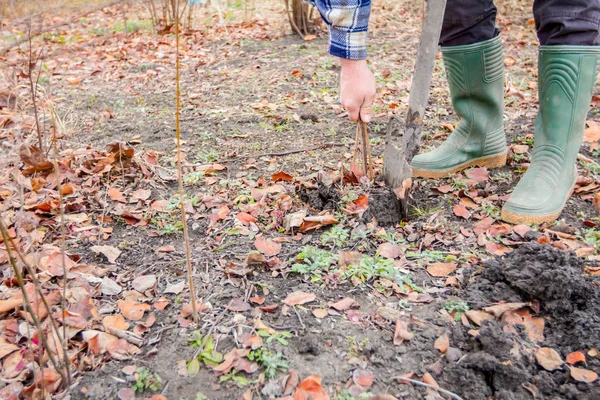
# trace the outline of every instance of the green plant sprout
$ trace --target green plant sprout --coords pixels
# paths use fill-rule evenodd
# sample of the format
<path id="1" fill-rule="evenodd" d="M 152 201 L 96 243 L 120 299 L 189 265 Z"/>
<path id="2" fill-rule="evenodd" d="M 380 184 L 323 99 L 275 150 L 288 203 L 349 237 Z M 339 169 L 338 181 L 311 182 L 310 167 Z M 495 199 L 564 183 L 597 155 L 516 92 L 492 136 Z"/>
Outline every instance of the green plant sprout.
<path id="1" fill-rule="evenodd" d="M 135 378 L 136 380 L 132 387 L 135 392 L 141 393 L 147 390 L 154 391 L 159 391 L 162 387 L 162 380 L 158 374 L 154 374 L 146 368 L 140 367 L 136 370 Z"/>

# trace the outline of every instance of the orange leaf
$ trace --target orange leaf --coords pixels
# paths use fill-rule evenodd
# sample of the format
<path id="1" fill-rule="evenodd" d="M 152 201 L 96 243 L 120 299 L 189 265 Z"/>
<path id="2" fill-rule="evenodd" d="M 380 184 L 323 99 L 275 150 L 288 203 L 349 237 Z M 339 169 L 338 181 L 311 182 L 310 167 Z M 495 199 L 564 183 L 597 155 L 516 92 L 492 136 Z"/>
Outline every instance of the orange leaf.
<path id="1" fill-rule="evenodd" d="M 364 195 L 351 202 L 347 202 L 345 206 L 344 211 L 348 214 L 353 215 L 357 215 L 362 218 L 362 214 L 368 209 L 369 205 L 368 196 Z"/>
<path id="2" fill-rule="evenodd" d="M 334 217 L 334 216 L 327 212 L 326 212 L 321 215 L 317 216 L 305 217 L 303 222 L 299 229 L 300 232 L 303 233 L 307 231 L 317 229 L 327 225 L 332 225 L 338 222 Z"/>
<path id="3" fill-rule="evenodd" d="M 454 214 L 465 219 L 469 219 L 471 217 L 471 213 L 466 209 L 466 207 L 461 204 L 456 204 L 453 208 L 453 210 Z"/>
<path id="4" fill-rule="evenodd" d="M 151 309 L 150 305 L 143 303 L 138 303 L 134 301 L 120 300 L 117 303 L 122 313 L 127 319 L 135 321 L 140 320 L 143 316 L 145 311 Z"/>
<path id="5" fill-rule="evenodd" d="M 272 239 L 263 237 L 265 236 L 260 236 L 256 238 L 254 243 L 255 247 L 263 254 L 267 256 L 274 256 L 278 254 L 281 250 L 281 244 L 276 242 Z"/>
<path id="6" fill-rule="evenodd" d="M 478 310 L 470 310 L 464 313 L 464 315 L 475 324 L 479 326 L 481 326 L 482 323 L 487 320 L 494 320 L 494 317 L 484 311 Z"/>
<path id="7" fill-rule="evenodd" d="M 588 120 L 590 121 L 586 121 L 586 123 L 588 127 L 585 129 L 584 134 L 583 141 L 585 142 L 592 143 L 600 141 L 600 124 L 597 123 L 599 122 L 592 120 Z"/>
<path id="8" fill-rule="evenodd" d="M 502 245 L 490 241 L 486 243 L 486 251 L 491 254 L 501 256 L 506 254 L 512 252 L 512 249 Z"/>
<path id="9" fill-rule="evenodd" d="M 330 400 L 330 397 L 326 393 L 321 384 L 321 377 L 312 375 L 303 380 L 298 386 L 293 396 L 293 400 Z"/>
<path id="10" fill-rule="evenodd" d="M 121 314 L 115 314 L 117 315 L 112 315 L 104 317 L 102 321 L 103 326 L 107 329 L 110 328 L 118 330 L 125 331 L 130 327 L 129 323 L 125 321 L 125 320 Z"/>
<path id="11" fill-rule="evenodd" d="M 576 364 L 578 362 L 586 362 L 586 358 L 584 354 L 581 352 L 577 351 L 569 354 L 566 358 L 566 362 L 572 365 Z"/>
<path id="12" fill-rule="evenodd" d="M 293 306 L 310 302 L 314 301 L 317 297 L 313 294 L 300 291 L 295 292 L 291 293 L 282 301 L 289 306 Z"/>
<path id="13" fill-rule="evenodd" d="M 394 345 L 399 345 L 405 340 L 411 340 L 414 336 L 414 334 L 408 331 L 408 324 L 404 321 L 400 319 L 396 321 L 395 331 L 393 337 L 393 341 Z"/>
<path id="14" fill-rule="evenodd" d="M 354 307 L 360 307 L 360 304 L 358 303 L 353 299 L 349 297 L 347 297 L 335 303 L 329 304 L 329 306 L 339 311 L 344 311 Z"/>
<path id="15" fill-rule="evenodd" d="M 372 386 L 373 382 L 373 375 L 371 371 L 364 369 L 358 368 L 353 371 L 353 379 L 354 383 L 364 389 L 368 389 Z"/>
<path id="16" fill-rule="evenodd" d="M 118 189 L 114 188 L 110 188 L 109 190 L 108 188 L 108 194 L 111 199 L 111 200 L 116 201 L 123 203 L 127 203 L 127 201 L 124 195 Z"/>
<path id="17" fill-rule="evenodd" d="M 595 193 L 593 198 L 592 201 L 592 202 L 594 209 L 599 216 L 600 214 L 600 193 Z"/>
<path id="18" fill-rule="evenodd" d="M 598 377 L 598 376 L 595 372 L 588 370 L 580 368 L 573 367 L 569 367 L 570 371 L 571 377 L 579 382 L 590 383 L 594 382 Z"/>
<path id="19" fill-rule="evenodd" d="M 444 277 L 451 273 L 456 269 L 457 265 L 456 263 L 445 263 L 437 262 L 428 266 L 427 269 L 428 273 L 435 277 Z"/>
<path id="20" fill-rule="evenodd" d="M 442 353 L 446 353 L 447 350 L 449 346 L 449 338 L 446 332 L 442 335 L 437 339 L 434 344 L 434 348 L 438 349 Z"/>
<path id="21" fill-rule="evenodd" d="M 437 388 L 439 388 L 439 386 L 438 384 L 430 373 L 425 373 L 423 377 L 423 382 L 428 384 Z"/>
<path id="22" fill-rule="evenodd" d="M 290 175 L 282 171 L 281 171 L 277 173 L 276 173 L 271 176 L 272 180 L 276 182 L 280 181 L 291 182 L 293 181 L 293 177 Z"/>
<path id="23" fill-rule="evenodd" d="M 256 218 L 255 218 L 251 215 L 247 213 L 242 212 L 236 215 L 236 219 L 242 223 L 242 224 L 247 226 L 248 225 L 251 223 L 255 223 L 256 222 Z"/>

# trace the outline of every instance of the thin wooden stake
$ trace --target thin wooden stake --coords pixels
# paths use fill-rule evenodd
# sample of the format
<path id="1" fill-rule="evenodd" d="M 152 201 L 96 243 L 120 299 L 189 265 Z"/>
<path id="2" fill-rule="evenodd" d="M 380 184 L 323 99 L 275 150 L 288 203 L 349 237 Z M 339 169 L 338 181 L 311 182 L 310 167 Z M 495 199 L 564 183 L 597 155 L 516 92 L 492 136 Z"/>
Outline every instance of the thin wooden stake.
<path id="1" fill-rule="evenodd" d="M 181 216 L 183 224 L 183 228 L 185 247 L 188 282 L 190 293 L 193 318 L 194 323 L 198 326 L 198 314 L 196 300 L 196 296 L 193 281 L 193 272 L 192 268 L 190 242 L 185 211 L 183 182 L 181 160 L 181 151 L 180 112 L 180 66 L 179 51 L 180 45 L 179 22 L 179 0 L 176 1 L 175 20 L 176 52 L 176 140 L 178 181 Z"/>
<path id="2" fill-rule="evenodd" d="M 356 164 L 358 152 L 360 153 L 362 160 L 362 167 L 364 175 L 369 177 L 371 181 L 374 179 L 374 174 L 373 169 L 371 152 L 368 134 L 367 126 L 364 122 L 359 119 L 356 130 L 355 139 L 354 151 L 353 156 L 353 160 Z"/>

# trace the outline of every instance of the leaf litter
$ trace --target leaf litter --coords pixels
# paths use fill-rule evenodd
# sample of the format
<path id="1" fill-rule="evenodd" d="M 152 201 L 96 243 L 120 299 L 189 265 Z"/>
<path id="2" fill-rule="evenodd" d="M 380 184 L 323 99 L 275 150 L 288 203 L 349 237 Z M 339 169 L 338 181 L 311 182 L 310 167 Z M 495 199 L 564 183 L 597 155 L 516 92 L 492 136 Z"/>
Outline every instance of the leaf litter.
<path id="1" fill-rule="evenodd" d="M 591 265 L 596 254 L 583 237 L 558 235 L 553 227 L 511 227 L 498 221 L 497 210 L 507 187 L 495 172 L 476 167 L 434 186 L 419 180 L 411 191 L 419 207 L 408 221 L 401 221 L 389 196 L 377 181 L 369 187 L 358 169 L 335 164 L 348 159 L 338 151 L 301 152 L 300 162 L 279 163 L 275 156 L 241 157 L 239 163 L 213 162 L 192 165 L 195 137 L 183 149 L 190 178 L 190 198 L 184 201 L 200 259 L 210 254 L 207 265 L 197 265 L 198 280 L 203 282 L 199 306 L 210 329 L 212 345 L 198 343 L 198 359 L 174 332 L 184 326 L 191 337 L 189 294 L 182 279 L 179 231 L 173 210 L 180 200 L 164 187 L 174 179 L 172 148 L 153 150 L 138 147 L 139 139 L 103 146 L 64 149 L 58 159 L 65 204 L 68 236 L 82 244 L 67 250 L 68 308 L 63 322 L 72 340 L 70 354 L 79 354 L 75 365 L 81 371 L 97 370 L 103 365 L 109 372 L 115 360 L 160 368 L 153 359 L 165 360 L 162 374 L 173 380 L 178 356 L 198 367 L 198 375 L 209 371 L 210 358 L 218 359 L 220 377 L 202 375 L 207 384 L 199 390 L 219 399 L 225 392 L 247 397 L 249 384 L 259 392 L 267 387 L 266 371 L 275 370 L 285 381 L 268 384 L 269 390 L 294 398 L 334 398 L 346 389 L 382 392 L 387 373 L 381 365 L 393 366 L 394 375 L 408 375 L 466 396 L 484 394 L 458 382 L 464 375 L 490 396 L 506 390 L 516 396 L 578 396 L 574 381 L 585 383 L 592 394 L 598 369 L 597 344 L 593 339 L 576 344 L 558 340 L 566 326 L 569 338 L 585 338 L 595 322 L 587 316 L 585 295 L 571 299 L 575 308 L 569 309 L 551 297 L 561 293 L 542 283 L 543 290 L 531 293 L 527 285 L 489 290 L 490 296 L 468 295 L 473 282 L 492 278 L 482 260 L 491 256 L 511 257 L 507 252 L 531 241 L 588 254 Z M 20 148 L 22 182 L 26 183 L 24 208 L 20 206 L 18 186 L 0 178 L 0 197 L 10 207 L 3 217 L 24 251 L 39 260 L 39 274 L 50 300 L 62 275 L 61 253 L 57 243 L 58 199 L 54 166 L 35 146 Z M 77 90 L 90 90 L 89 82 L 102 75 L 105 85 L 120 73 L 125 84 L 141 79 L 152 84 L 173 60 L 170 39 L 138 32 L 115 41 L 105 37 L 95 49 L 82 49 L 91 57 L 111 55 L 84 78 L 71 76 L 66 83 Z M 22 300 L 11 278 L 2 285 L 3 326 L 0 346 L 5 374 L 19 379 L 1 390 L 18 393 L 42 380 L 39 370 L 22 369 L 27 355 L 23 337 Z M 267 121 L 292 121 L 295 128 L 325 129 L 311 120 L 293 116 L 299 104 L 319 114 L 338 111 L 334 99 L 308 93 L 306 98 L 270 98 L 230 112 L 230 116 Z M 568 362 L 552 373 L 569 375 L 560 383 L 543 373 L 528 350 L 547 346 L 557 350 Z M 246 122 L 230 125 L 226 119 L 222 124 L 221 150 L 231 154 L 252 154 L 243 139 Z M 259 21 L 228 25 L 228 34 L 240 40 L 272 40 L 281 34 Z M 283 75 L 262 62 L 230 73 L 220 68 L 210 84 L 230 86 L 232 79 L 262 78 L 260 71 Z M 80 385 L 94 399 L 126 384 L 119 368 L 110 375 L 86 371 L 104 386 L 99 393 L 92 379 Z M 308 274 L 291 274 L 290 269 L 302 245 L 313 244 L 326 251 Z M 184 47 L 200 72 L 211 62 L 209 42 L 197 36 L 197 42 L 185 40 Z M 124 59 L 111 56 L 121 44 L 149 62 L 141 73 L 119 72 Z M 307 71 L 290 75 L 299 92 L 307 79 L 336 79 L 327 67 L 307 64 Z M 116 133 L 127 111 L 112 109 L 88 122 Z M 600 187 L 591 175 L 578 178 L 576 201 L 591 202 Z M 407 78 L 388 82 L 380 97 L 381 105 L 406 93 Z M 449 316 L 443 305 L 450 293 L 464 297 L 470 310 Z M 210 125 L 223 113 L 220 104 L 202 98 Z M 520 376 L 521 362 L 534 372 L 538 386 L 506 377 Z M 424 390 L 400 385 L 392 393 L 422 398 Z M 320 236 L 336 225 L 336 241 L 320 247 Z M 463 375 L 456 375 L 455 348 L 465 354 Z M 48 389 L 58 389 L 55 371 L 44 369 Z M 9 125 L 32 126 L 27 116 L 11 115 Z M 586 139 L 595 146 L 596 121 L 589 121 Z M 97 20 L 118 15 L 116 7 L 92 15 Z M 225 45 L 223 57 L 237 57 L 239 49 Z M 408 13 L 406 26 L 416 34 L 418 23 Z M 50 58 L 48 67 L 60 77 L 62 67 Z M 336 373 L 319 367 L 336 358 Z M 524 142 L 511 147 L 515 154 L 526 155 Z M 74 72 L 82 68 L 67 56 L 65 63 Z M 226 35 L 224 28 L 214 27 L 213 39 Z M 391 343 L 396 345 L 404 363 L 398 365 Z M 436 209 L 441 196 L 454 203 Z M 437 329 L 441 317 L 452 334 Z M 508 104 L 507 112 L 524 108 L 524 104 Z M 520 25 L 502 19 L 498 22 L 520 30 Z M 286 359 L 302 372 L 284 369 Z M 550 257 L 541 263 L 551 265 L 563 261 Z M 561 314 L 572 316 L 575 323 L 569 326 Z M 338 339 L 331 331 L 343 332 L 349 339 Z M 191 105 L 203 96 L 190 92 Z M 280 146 L 274 133 L 265 141 Z M 397 103 L 386 115 L 403 111 Z M 442 98 L 438 88 L 433 88 L 432 99 Z M 447 276 L 456 278 L 454 285 L 444 285 Z M 578 269 L 560 283 L 582 274 Z M 494 281 L 501 287 L 513 277 Z M 521 168 L 514 157 L 509 168 Z M 1 135 L 16 136 L 14 128 Z M 447 353 L 441 361 L 438 353 L 445 348 Z M 417 351 L 424 362 L 414 362 Z M 347 186 L 339 189 L 343 174 Z M 265 356 L 249 352 L 263 349 Z M 141 336 L 145 345 L 134 345 Z M 0 260 L 7 261 L 3 248 Z"/>

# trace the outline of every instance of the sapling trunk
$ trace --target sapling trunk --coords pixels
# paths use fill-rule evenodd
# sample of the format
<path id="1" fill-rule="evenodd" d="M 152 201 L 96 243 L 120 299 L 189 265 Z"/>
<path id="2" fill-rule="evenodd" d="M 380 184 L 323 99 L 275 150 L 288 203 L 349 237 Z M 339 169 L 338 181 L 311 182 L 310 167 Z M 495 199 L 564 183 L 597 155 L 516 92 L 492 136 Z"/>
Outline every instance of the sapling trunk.
<path id="1" fill-rule="evenodd" d="M 181 162 L 181 151 L 180 112 L 181 104 L 180 75 L 180 54 L 179 9 L 179 0 L 174 0 L 176 3 L 174 12 L 175 16 L 176 57 L 176 140 L 177 164 L 179 195 L 181 215 L 183 226 L 188 282 L 190 292 L 193 320 L 196 325 L 198 324 L 198 313 L 197 309 L 196 298 L 193 281 L 193 271 L 191 263 L 191 253 L 189 236 L 186 218 L 184 199 L 183 178 Z"/>

